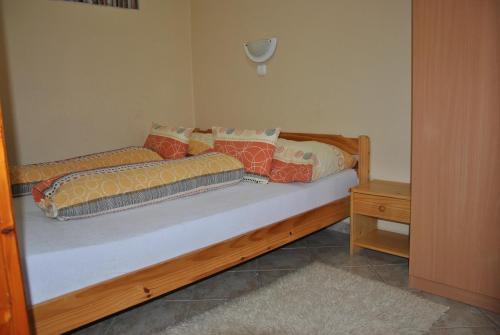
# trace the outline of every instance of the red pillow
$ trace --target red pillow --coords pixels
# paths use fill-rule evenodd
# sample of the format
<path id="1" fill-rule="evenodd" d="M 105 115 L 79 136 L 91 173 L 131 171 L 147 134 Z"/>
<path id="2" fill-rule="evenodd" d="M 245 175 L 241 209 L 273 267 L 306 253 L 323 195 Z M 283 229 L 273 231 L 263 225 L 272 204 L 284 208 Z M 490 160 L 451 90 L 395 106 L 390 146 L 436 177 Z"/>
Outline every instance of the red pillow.
<path id="1" fill-rule="evenodd" d="M 263 130 L 244 130 L 231 128 L 213 127 L 212 131 L 214 138 L 214 150 L 226 154 L 233 156 L 242 162 L 247 173 L 254 174 L 261 176 L 269 177 L 271 169 L 274 152 L 280 129 L 276 128 Z"/>
<path id="2" fill-rule="evenodd" d="M 152 150 L 156 152 L 165 159 L 177 159 L 185 157 L 187 155 L 189 143 L 189 139 L 194 129 L 195 128 L 173 127 L 164 126 L 154 123 L 144 145 L 144 147 Z"/>

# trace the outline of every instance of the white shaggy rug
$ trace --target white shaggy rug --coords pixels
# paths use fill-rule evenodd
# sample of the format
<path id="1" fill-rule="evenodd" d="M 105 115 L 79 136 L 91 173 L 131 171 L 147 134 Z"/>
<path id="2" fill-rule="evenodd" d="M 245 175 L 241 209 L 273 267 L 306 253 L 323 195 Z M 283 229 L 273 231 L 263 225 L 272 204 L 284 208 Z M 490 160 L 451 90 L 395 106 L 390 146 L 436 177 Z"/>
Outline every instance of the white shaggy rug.
<path id="1" fill-rule="evenodd" d="M 294 334 L 298 335 L 349 334 L 424 334 L 431 328 L 432 324 L 442 316 L 449 308 L 415 296 L 410 292 L 367 279 L 321 263 L 315 263 L 281 278 L 269 285 L 192 318 L 159 333 L 166 335 L 238 335 L 242 334 L 275 335 Z"/>

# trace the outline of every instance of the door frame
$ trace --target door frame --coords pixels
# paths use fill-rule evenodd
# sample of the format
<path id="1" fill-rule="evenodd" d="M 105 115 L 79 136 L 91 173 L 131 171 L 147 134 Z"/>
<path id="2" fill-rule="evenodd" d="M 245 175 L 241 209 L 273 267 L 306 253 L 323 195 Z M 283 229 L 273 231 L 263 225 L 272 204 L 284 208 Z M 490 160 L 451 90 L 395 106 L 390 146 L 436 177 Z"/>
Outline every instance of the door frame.
<path id="1" fill-rule="evenodd" d="M 20 257 L 16 233 L 15 221 L 13 212 L 11 188 L 9 173 L 9 167 L 6 148 L 2 109 L 0 105 L 0 214 L 0 247 L 1 267 L 0 280 L 4 282 L 0 293 L 8 304 L 5 308 L 0 325 L 3 324 L 2 329 L 6 329 L 12 334 L 17 334 L 24 335 L 30 333 L 30 328 L 27 311 L 23 278 L 20 262 Z"/>

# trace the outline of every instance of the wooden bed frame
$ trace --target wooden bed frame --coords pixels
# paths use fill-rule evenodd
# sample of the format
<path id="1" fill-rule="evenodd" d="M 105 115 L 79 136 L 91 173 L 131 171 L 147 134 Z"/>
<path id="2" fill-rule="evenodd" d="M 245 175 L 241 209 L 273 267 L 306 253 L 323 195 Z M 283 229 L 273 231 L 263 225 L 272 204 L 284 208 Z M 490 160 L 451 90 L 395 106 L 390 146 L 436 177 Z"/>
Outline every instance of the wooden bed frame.
<path id="1" fill-rule="evenodd" d="M 38 334 L 57 334 L 68 331 L 182 287 L 229 268 L 284 245 L 335 223 L 349 216 L 349 196 L 320 207 L 241 235 L 140 270 L 130 273 L 72 292 L 33 306 L 30 311 L 33 329 Z M 361 184 L 369 180 L 370 142 L 369 137 L 348 138 L 337 135 L 290 133 L 281 133 L 280 138 L 300 141 L 313 140 L 334 145 L 358 157 L 357 171 Z"/>

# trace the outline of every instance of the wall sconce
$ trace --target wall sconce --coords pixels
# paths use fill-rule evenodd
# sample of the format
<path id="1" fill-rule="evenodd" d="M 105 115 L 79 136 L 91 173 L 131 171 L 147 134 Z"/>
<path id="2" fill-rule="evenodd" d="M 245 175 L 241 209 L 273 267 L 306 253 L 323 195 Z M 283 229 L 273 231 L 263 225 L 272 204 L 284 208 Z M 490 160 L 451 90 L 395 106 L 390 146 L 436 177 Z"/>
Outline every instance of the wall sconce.
<path id="1" fill-rule="evenodd" d="M 266 39 L 262 39 L 244 43 L 244 48 L 245 52 L 249 59 L 256 63 L 257 63 L 257 74 L 261 76 L 266 75 L 267 71 L 267 65 L 265 64 L 273 55 L 276 49 L 277 45 L 277 38 L 270 38 Z"/>

